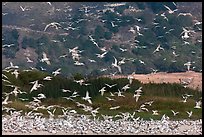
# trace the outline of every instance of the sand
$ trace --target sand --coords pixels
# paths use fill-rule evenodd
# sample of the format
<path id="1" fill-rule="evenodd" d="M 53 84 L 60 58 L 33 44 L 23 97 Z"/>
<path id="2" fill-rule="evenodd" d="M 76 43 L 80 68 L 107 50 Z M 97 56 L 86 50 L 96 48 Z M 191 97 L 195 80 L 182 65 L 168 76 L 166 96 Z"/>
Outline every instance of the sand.
<path id="1" fill-rule="evenodd" d="M 136 74 L 132 75 L 134 79 L 136 79 L 142 82 L 143 83 L 175 83 L 180 83 L 180 81 L 179 79 L 185 80 L 193 78 L 192 79 L 192 81 L 187 87 L 195 89 L 198 88 L 200 92 L 201 90 L 202 92 L 202 73 L 200 73 L 192 71 L 187 71 L 187 72 L 169 73 L 164 72 L 160 72 L 153 74 L 154 73 L 148 74 Z M 121 75 L 114 75 L 116 76 L 111 76 L 111 78 L 127 78 L 127 76 Z"/>

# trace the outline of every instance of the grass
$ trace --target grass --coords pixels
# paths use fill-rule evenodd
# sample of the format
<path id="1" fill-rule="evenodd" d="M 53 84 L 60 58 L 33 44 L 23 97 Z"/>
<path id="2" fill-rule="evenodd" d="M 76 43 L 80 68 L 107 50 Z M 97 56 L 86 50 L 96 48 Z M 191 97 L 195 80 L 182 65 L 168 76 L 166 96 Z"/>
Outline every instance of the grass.
<path id="1" fill-rule="evenodd" d="M 45 86 L 38 90 L 31 93 L 28 92 L 32 86 L 29 82 L 41 78 L 41 79 L 45 76 L 44 73 L 33 72 L 28 75 L 26 73 L 22 73 L 19 77 L 19 81 L 14 81 L 16 80 L 13 75 L 5 74 L 9 77 L 14 80 L 13 83 L 19 86 L 22 91 L 25 91 L 29 94 L 22 94 L 15 97 L 11 94 L 8 99 L 14 102 L 5 106 L 16 108 L 14 109 L 21 110 L 25 112 L 32 110 L 24 106 L 29 104 L 29 101 L 33 100 L 34 95 L 36 97 L 39 93 L 43 93 L 48 98 L 40 100 L 42 101 L 41 105 L 47 106 L 52 105 L 58 105 L 62 107 L 68 107 L 75 110 L 80 114 L 91 114 L 90 112 L 86 112 L 74 102 L 61 97 L 65 96 L 69 97 L 72 93 L 62 93 L 61 88 L 68 89 L 72 91 L 77 91 L 81 97 L 76 97 L 74 100 L 83 104 L 91 106 L 95 109 L 99 107 L 99 114 L 96 115 L 101 117 L 101 114 L 111 115 L 115 116 L 117 114 L 121 112 L 129 112 L 131 113 L 136 112 L 135 118 L 139 116 L 142 118 L 147 119 L 151 118 L 156 119 L 160 119 L 164 113 L 172 119 L 189 119 L 187 114 L 186 111 L 193 111 L 193 115 L 190 119 L 198 119 L 202 118 L 202 109 L 194 109 L 195 103 L 203 95 L 199 91 L 188 88 L 184 88 L 178 84 L 159 84 L 153 83 L 143 84 L 136 80 L 134 80 L 129 89 L 122 94 L 126 97 L 118 97 L 116 93 L 114 97 L 110 97 L 110 92 L 118 92 L 118 89 L 121 89 L 124 85 L 128 84 L 128 80 L 123 78 L 121 79 L 99 78 L 91 78 L 86 81 L 86 83 L 91 83 L 91 86 L 85 87 L 75 83 L 73 80 L 60 77 L 56 77 L 52 80 L 47 82 L 45 81 L 39 81 Z M 154 101 L 151 106 L 146 106 L 149 111 L 147 112 L 137 112 L 137 111 L 141 105 L 149 101 Z M 103 96 L 102 97 L 98 91 L 106 84 L 104 83 L 111 84 L 109 85 L 116 83 L 117 85 L 111 89 L 107 88 Z M 133 97 L 134 91 L 140 87 L 142 85 L 142 91 L 141 96 L 137 103 Z M 91 104 L 81 99 L 85 96 L 86 91 L 89 91 L 93 104 L 89 105 Z M 180 102 L 183 94 L 192 94 L 194 97 L 189 97 L 186 103 Z M 3 82 L 3 92 L 11 92 L 14 88 L 6 87 Z M 60 116 L 62 113 L 61 109 L 57 107 L 55 114 Z M 48 111 L 41 109 L 37 110 L 42 113 L 46 116 L 48 116 Z M 152 116 L 152 110 L 158 110 L 159 116 Z M 17 99 L 19 97 L 23 98 L 27 98 L 30 100 L 23 102 Z M 179 111 L 178 115 L 174 116 L 170 110 Z M 109 107 L 120 106 L 120 108 L 115 110 L 110 110 Z M 109 101 L 104 97 L 109 97 L 115 99 L 115 101 Z M 5 113 L 5 111 L 2 112 Z"/>
<path id="2" fill-rule="evenodd" d="M 106 96 L 109 96 L 109 93 L 105 93 L 104 96 L 99 95 L 95 97 L 92 101 L 93 101 L 93 104 L 91 105 L 81 99 L 80 97 L 79 97 L 75 99 L 79 102 L 93 107 L 93 109 L 100 107 L 99 112 L 100 113 L 96 115 L 100 117 L 101 117 L 101 114 L 114 116 L 118 114 L 120 114 L 120 112 L 130 112 L 131 114 L 136 111 L 135 118 L 140 117 L 144 119 L 149 120 L 150 118 L 155 119 L 161 119 L 164 113 L 165 114 L 171 118 L 169 119 L 176 120 L 185 119 L 189 119 L 193 120 L 202 118 L 202 109 L 196 109 L 194 108 L 195 104 L 195 100 L 191 99 L 188 99 L 186 103 L 180 102 L 181 98 L 176 97 L 172 98 L 173 97 L 166 97 L 150 96 L 144 95 L 140 97 L 138 102 L 135 102 L 135 100 L 132 93 L 125 93 L 126 98 L 122 97 L 112 97 L 117 101 L 107 101 Z M 54 99 L 50 98 L 42 101 L 42 105 L 48 106 L 51 105 L 59 105 L 63 107 L 70 107 L 70 111 L 72 109 L 76 110 L 79 114 L 86 114 L 91 115 L 91 113 L 90 112 L 86 112 L 82 110 L 82 107 L 77 107 L 76 103 L 72 101 L 61 98 Z M 17 110 L 23 110 L 24 112 L 32 110 L 24 106 L 29 103 L 27 102 L 22 102 L 19 100 L 17 100 L 12 103 L 7 105 L 8 107 L 12 107 L 16 109 Z M 145 112 L 137 112 L 136 110 L 140 108 L 138 107 L 148 101 L 152 101 L 153 99 L 154 103 L 150 106 L 146 106 L 149 110 L 148 112 L 144 111 Z M 39 108 L 39 112 L 44 114 L 45 117 L 48 117 L 48 114 L 46 110 L 40 109 Z M 62 113 L 61 108 L 57 108 L 55 114 L 58 115 L 62 115 Z M 118 105 L 122 106 L 119 109 L 113 110 L 108 109 L 113 106 L 118 106 Z M 156 116 L 152 115 L 152 110 L 158 110 L 159 114 L 160 115 Z M 193 114 L 191 118 L 188 118 L 188 113 L 187 115 L 186 111 L 193 111 Z M 179 113 L 178 115 L 174 116 L 171 110 L 178 111 Z"/>

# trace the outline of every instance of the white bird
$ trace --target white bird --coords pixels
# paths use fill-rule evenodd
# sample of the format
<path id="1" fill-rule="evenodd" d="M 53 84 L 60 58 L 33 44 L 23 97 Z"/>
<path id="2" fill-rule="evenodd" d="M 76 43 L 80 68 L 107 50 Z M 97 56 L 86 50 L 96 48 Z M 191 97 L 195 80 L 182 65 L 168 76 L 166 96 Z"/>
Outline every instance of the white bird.
<path id="1" fill-rule="evenodd" d="M 110 88 L 111 88 L 117 85 L 117 84 L 110 85 L 108 84 L 104 84 L 107 86 Z"/>
<path id="2" fill-rule="evenodd" d="M 116 100 L 108 97 L 105 97 L 109 100 L 107 101 L 114 101 Z"/>
<path id="3" fill-rule="evenodd" d="M 2 105 L 6 105 L 7 104 L 12 102 L 7 100 L 10 98 L 8 97 L 10 96 L 6 96 L 6 97 L 2 103 Z"/>
<path id="4" fill-rule="evenodd" d="M 139 61 L 140 63 L 144 65 L 146 65 L 144 61 L 140 60 Z"/>
<path id="5" fill-rule="evenodd" d="M 197 109 L 201 108 L 202 102 L 201 101 L 197 101 L 195 107 L 193 107 Z"/>
<path id="6" fill-rule="evenodd" d="M 53 76 L 55 76 L 61 73 L 60 70 L 61 72 L 61 68 L 58 69 L 51 73 L 55 75 Z"/>
<path id="7" fill-rule="evenodd" d="M 59 25 L 60 26 L 62 25 L 56 22 L 51 22 L 53 23 L 49 23 L 48 26 L 47 24 L 44 30 L 44 31 L 48 30 L 46 29 L 51 26 L 51 27 L 55 27 L 55 29 L 59 29 Z"/>
<path id="8" fill-rule="evenodd" d="M 136 94 L 135 93 L 133 97 L 135 98 L 136 102 L 138 102 L 138 100 L 141 95 L 139 92 Z"/>
<path id="9" fill-rule="evenodd" d="M 101 54 L 96 54 L 98 58 L 104 58 L 105 56 L 108 52 L 107 51 Z"/>
<path id="10" fill-rule="evenodd" d="M 112 27 L 115 27 L 119 25 L 115 25 L 112 20 L 111 23 Z"/>
<path id="11" fill-rule="evenodd" d="M 186 114 L 187 112 L 189 119 L 191 117 L 193 112 L 191 111 L 186 111 Z"/>
<path id="12" fill-rule="evenodd" d="M 28 9 L 27 9 L 25 5 L 25 7 L 20 6 L 20 7 L 23 12 L 27 10 L 30 10 Z"/>
<path id="13" fill-rule="evenodd" d="M 68 56 L 68 54 L 64 54 L 64 55 L 59 56 L 59 58 L 64 58 Z"/>
<path id="14" fill-rule="evenodd" d="M 52 118 L 54 117 L 54 114 L 56 110 L 56 107 L 52 112 L 48 110 L 47 111 L 51 119 Z"/>
<path id="15" fill-rule="evenodd" d="M 91 97 L 90 98 L 89 93 L 90 92 L 86 91 L 86 96 L 81 98 L 86 101 L 87 101 L 91 104 L 92 104 Z"/>
<path id="16" fill-rule="evenodd" d="M 118 97 L 124 97 L 126 96 L 122 95 L 122 93 L 118 88 Z"/>
<path id="17" fill-rule="evenodd" d="M 110 96 L 116 96 L 111 92 L 110 92 Z"/>
<path id="18" fill-rule="evenodd" d="M 115 110 L 121 107 L 119 106 L 114 106 L 116 107 L 111 107 L 110 110 Z"/>
<path id="19" fill-rule="evenodd" d="M 87 59 L 92 63 L 95 63 L 96 61 L 91 59 Z"/>
<path id="20" fill-rule="evenodd" d="M 164 7 L 168 9 L 168 13 L 171 14 L 178 10 L 179 9 L 171 10 L 168 6 L 164 5 Z"/>
<path id="21" fill-rule="evenodd" d="M 53 78 L 49 76 L 45 76 L 47 77 L 43 78 L 43 80 L 48 80 L 48 81 L 52 79 Z"/>
<path id="22" fill-rule="evenodd" d="M 105 88 L 107 87 L 103 87 L 103 88 L 98 91 L 101 93 L 101 94 L 103 97 L 105 90 L 106 92 Z"/>
<path id="23" fill-rule="evenodd" d="M 159 115 L 158 110 L 152 110 L 153 114 L 151 115 Z"/>
<path id="24" fill-rule="evenodd" d="M 85 82 L 84 79 L 80 79 L 82 80 L 74 80 L 74 82 L 79 83 L 81 85 Z"/>
<path id="25" fill-rule="evenodd" d="M 126 90 L 130 88 L 128 83 L 127 86 L 126 84 L 123 88 L 122 86 L 122 90 L 126 91 Z"/>
<path id="26" fill-rule="evenodd" d="M 172 52 L 175 57 L 179 56 L 179 54 L 176 54 L 174 50 L 173 52 Z"/>
<path id="27" fill-rule="evenodd" d="M 38 86 L 39 88 L 38 80 L 37 80 L 32 83 L 34 84 L 30 91 L 30 94 L 33 90 L 37 90 Z"/>
<path id="28" fill-rule="evenodd" d="M 179 112 L 176 112 L 173 110 L 170 111 L 172 112 L 175 117 Z"/>
<path id="29" fill-rule="evenodd" d="M 115 62 L 111 64 L 112 66 L 117 68 L 120 73 L 122 73 L 121 67 L 119 65 L 117 60 L 113 55 L 114 59 Z"/>
<path id="30" fill-rule="evenodd" d="M 188 72 L 190 69 L 191 64 L 192 65 L 190 61 L 186 63 L 185 62 L 184 66 L 188 66 L 187 67 Z"/>
<path id="31" fill-rule="evenodd" d="M 142 92 L 142 87 L 140 87 L 136 90 L 135 91 L 135 92 L 140 93 Z"/>
<path id="32" fill-rule="evenodd" d="M 45 98 L 47 97 L 43 94 L 42 93 L 38 94 L 38 97 L 36 98 L 41 99 Z"/>
<path id="33" fill-rule="evenodd" d="M 31 58 L 27 57 L 26 58 L 28 63 L 32 63 L 33 61 L 29 59 Z"/>
<path id="34" fill-rule="evenodd" d="M 82 66 L 85 65 L 83 62 L 75 61 L 74 65 L 78 66 Z"/>
<path id="35" fill-rule="evenodd" d="M 13 70 L 15 71 L 10 74 L 14 74 L 16 79 L 17 79 L 19 74 L 21 74 L 17 71 L 19 70 Z"/>
<path id="36" fill-rule="evenodd" d="M 7 68 L 12 68 L 17 69 L 20 67 L 18 66 L 14 66 L 12 62 L 10 62 L 10 67 Z"/>
<path id="37" fill-rule="evenodd" d="M 14 44 L 5 44 L 1 47 L 5 48 L 6 47 L 11 48 L 9 47 L 16 45 Z"/>
<path id="38" fill-rule="evenodd" d="M 192 16 L 192 14 L 190 13 L 179 13 L 177 17 L 180 16 Z"/>
<path id="39" fill-rule="evenodd" d="M 122 52 L 126 52 L 127 50 L 128 49 L 119 48 Z"/>
<path id="40" fill-rule="evenodd" d="M 47 2 L 47 5 L 48 3 L 51 7 L 52 6 L 51 2 Z"/>
<path id="41" fill-rule="evenodd" d="M 62 89 L 62 92 L 73 92 L 70 90 Z"/>
<path id="42" fill-rule="evenodd" d="M 157 52 L 161 50 L 163 50 L 165 49 L 161 47 L 160 44 L 159 44 L 156 49 L 155 49 L 153 53 Z"/>
<path id="43" fill-rule="evenodd" d="M 47 58 L 47 56 L 45 52 L 43 52 L 43 58 L 39 61 L 44 62 L 46 62 L 49 66 L 51 64 L 49 60 L 49 58 Z"/>

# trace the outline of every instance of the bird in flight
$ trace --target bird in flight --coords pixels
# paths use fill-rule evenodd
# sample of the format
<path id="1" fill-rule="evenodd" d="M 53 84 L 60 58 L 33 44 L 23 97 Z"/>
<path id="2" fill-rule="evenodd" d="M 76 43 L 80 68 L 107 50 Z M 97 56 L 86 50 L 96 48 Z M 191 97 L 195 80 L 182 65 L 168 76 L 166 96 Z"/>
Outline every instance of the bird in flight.
<path id="1" fill-rule="evenodd" d="M 117 59 L 113 56 L 114 60 L 114 63 L 112 63 L 112 66 L 117 68 L 120 73 L 122 73 L 122 71 L 120 65 L 118 63 Z"/>
<path id="2" fill-rule="evenodd" d="M 46 29 L 51 26 L 51 27 L 55 27 L 55 29 L 59 29 L 60 26 L 61 28 L 61 24 L 60 24 L 56 22 L 51 22 L 53 23 L 49 23 L 48 26 L 47 24 L 44 30 L 44 31 L 48 30 Z"/>
<path id="3" fill-rule="evenodd" d="M 171 14 L 178 10 L 179 9 L 171 10 L 168 6 L 164 5 L 165 8 L 168 9 L 168 13 Z"/>
<path id="4" fill-rule="evenodd" d="M 86 96 L 81 98 L 86 101 L 87 101 L 91 104 L 92 104 L 91 97 L 90 98 L 89 93 L 90 92 L 86 91 Z"/>
<path id="5" fill-rule="evenodd" d="M 47 56 L 45 52 L 43 52 L 43 58 L 39 61 L 44 62 L 45 62 L 49 65 L 51 65 L 51 64 L 48 57 Z"/>

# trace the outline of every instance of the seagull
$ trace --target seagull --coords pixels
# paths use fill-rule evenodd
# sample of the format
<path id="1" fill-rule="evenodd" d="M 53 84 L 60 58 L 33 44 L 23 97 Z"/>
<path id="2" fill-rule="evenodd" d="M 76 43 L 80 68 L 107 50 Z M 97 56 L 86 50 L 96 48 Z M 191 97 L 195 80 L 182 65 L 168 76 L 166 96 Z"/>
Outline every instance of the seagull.
<path id="1" fill-rule="evenodd" d="M 64 58 L 68 56 L 68 54 L 64 54 L 64 55 L 59 56 L 59 58 Z"/>
<path id="2" fill-rule="evenodd" d="M 172 52 L 175 57 L 179 56 L 179 54 L 176 54 L 174 50 L 173 52 Z"/>
<path id="3" fill-rule="evenodd" d="M 50 23 L 48 25 L 47 24 L 45 28 L 44 31 L 46 31 L 48 27 L 52 26 L 52 27 L 55 27 L 55 29 L 59 29 L 59 27 L 58 26 L 62 26 L 58 23 L 57 22 L 52 22 L 52 23 Z M 59 25 L 57 26 L 57 25 Z"/>
<path id="4" fill-rule="evenodd" d="M 137 94 L 133 94 L 135 95 L 133 96 L 136 100 L 136 103 L 141 95 L 139 92 Z"/>
<path id="5" fill-rule="evenodd" d="M 178 10 L 179 9 L 176 9 L 172 11 L 168 6 L 164 5 L 165 8 L 168 9 L 168 13 L 171 14 Z"/>
<path id="6" fill-rule="evenodd" d="M 86 101 L 87 101 L 91 104 L 92 104 L 91 97 L 90 98 L 89 93 L 90 92 L 86 91 L 86 96 L 81 98 Z"/>
<path id="7" fill-rule="evenodd" d="M 116 96 L 111 92 L 110 92 L 110 96 Z"/>
<path id="8" fill-rule="evenodd" d="M 107 101 L 114 101 L 116 100 L 108 97 L 105 97 L 109 100 Z"/>
<path id="9" fill-rule="evenodd" d="M 30 94 L 33 90 L 37 90 L 38 87 L 39 89 L 40 85 L 39 83 L 38 85 L 38 80 L 37 80 L 31 83 L 33 83 L 34 84 L 30 91 Z"/>
<path id="10" fill-rule="evenodd" d="M 11 48 L 9 47 L 16 45 L 14 44 L 5 44 L 1 47 L 5 48 L 6 47 Z"/>
<path id="11" fill-rule="evenodd" d="M 104 89 L 107 87 L 104 87 L 98 91 L 101 92 L 102 97 L 103 95 L 106 90 Z"/>
<path id="12" fill-rule="evenodd" d="M 130 88 L 128 83 L 127 85 L 126 85 L 121 89 L 125 91 Z"/>
<path id="13" fill-rule="evenodd" d="M 187 112 L 189 119 L 191 117 L 193 112 L 191 111 L 186 111 L 186 114 Z"/>
<path id="14" fill-rule="evenodd" d="M 151 115 L 159 115 L 158 110 L 152 110 L 153 114 Z"/>
<path id="15" fill-rule="evenodd" d="M 124 97 L 126 96 L 122 95 L 122 93 L 118 88 L 118 97 Z"/>
<path id="16" fill-rule="evenodd" d="M 33 61 L 29 59 L 31 58 L 27 57 L 26 58 L 28 63 L 32 63 Z"/>
<path id="17" fill-rule="evenodd" d="M 139 61 L 140 63 L 144 65 L 146 65 L 144 61 L 140 60 Z"/>
<path id="18" fill-rule="evenodd" d="M 47 97 L 43 94 L 42 93 L 38 94 L 38 97 L 36 98 L 41 99 L 45 98 Z"/>
<path id="19" fill-rule="evenodd" d="M 135 92 L 140 93 L 142 92 L 142 87 L 140 87 L 136 90 L 135 91 Z"/>
<path id="20" fill-rule="evenodd" d="M 188 66 L 187 67 L 188 72 L 190 69 L 191 64 L 192 66 L 191 62 L 188 62 L 184 64 L 184 66 Z"/>
<path id="21" fill-rule="evenodd" d="M 25 7 L 20 6 L 21 10 L 24 12 L 26 10 L 30 10 L 28 9 L 27 9 L 25 5 Z"/>
<path id="22" fill-rule="evenodd" d="M 51 65 L 50 60 L 49 62 L 49 58 L 47 58 L 47 56 L 45 52 L 43 52 L 43 58 L 39 61 L 44 62 L 45 62 L 49 65 Z"/>
<path id="23" fill-rule="evenodd" d="M 8 105 L 6 104 L 11 103 L 11 101 L 8 101 L 9 97 L 10 96 L 6 96 L 6 97 L 2 103 L 2 105 Z"/>
<path id="24" fill-rule="evenodd" d="M 119 25 L 115 25 L 112 20 L 111 23 L 112 27 L 115 27 Z"/>
<path id="25" fill-rule="evenodd" d="M 98 58 L 104 58 L 105 56 L 108 52 L 107 51 L 101 54 L 96 54 Z"/>
<path id="26" fill-rule="evenodd" d="M 117 60 L 113 55 L 115 62 L 111 64 L 112 66 L 118 68 L 118 70 L 121 74 L 122 72 L 121 67 L 119 65 Z"/>
<path id="27" fill-rule="evenodd" d="M 48 4 L 51 6 L 52 6 L 51 2 L 45 2 Z"/>
<path id="28" fill-rule="evenodd" d="M 151 68 L 151 69 L 153 72 L 153 74 L 157 74 L 155 73 L 159 70 L 155 69 Z"/>
<path id="29" fill-rule="evenodd" d="M 72 92 L 72 91 L 64 89 L 62 89 L 62 92 Z"/>
<path id="30" fill-rule="evenodd" d="M 84 63 L 77 61 L 75 61 L 74 65 L 79 66 L 81 66 L 86 65 Z"/>
<path id="31" fill-rule="evenodd" d="M 155 49 L 153 53 L 157 52 L 158 51 L 163 50 L 165 49 L 161 47 L 160 44 L 159 44 L 156 49 Z"/>
<path id="32" fill-rule="evenodd" d="M 127 50 L 128 49 L 119 48 L 122 52 L 126 52 Z"/>
<path id="33" fill-rule="evenodd" d="M 47 77 L 43 78 L 43 80 L 48 80 L 48 81 L 52 79 L 53 78 L 49 76 L 45 76 Z"/>
<path id="34" fill-rule="evenodd" d="M 201 101 L 197 101 L 195 107 L 193 107 L 197 109 L 201 108 L 202 102 Z"/>
<path id="35" fill-rule="evenodd" d="M 12 68 L 17 69 L 20 67 L 18 66 L 14 66 L 12 62 L 10 62 L 10 67 L 8 68 Z"/>
<path id="36" fill-rule="evenodd" d="M 107 86 L 110 88 L 111 88 L 117 85 L 117 84 L 110 85 L 108 84 L 104 84 Z"/>
<path id="37" fill-rule="evenodd" d="M 96 61 L 91 59 L 87 59 L 92 63 L 95 63 Z"/>
<path id="38" fill-rule="evenodd" d="M 55 75 L 53 76 L 55 76 L 61 73 L 61 71 L 60 73 L 61 68 L 60 68 L 55 71 L 51 73 Z"/>
<path id="39" fill-rule="evenodd" d="M 190 13 L 179 13 L 177 17 L 180 16 L 192 16 L 192 14 Z"/>
<path id="40" fill-rule="evenodd" d="M 115 110 L 121 107 L 119 106 L 115 106 L 117 107 L 111 107 L 110 110 Z"/>
<path id="41" fill-rule="evenodd" d="M 172 112 L 175 117 L 179 112 L 176 112 L 173 110 L 170 111 Z"/>
<path id="42" fill-rule="evenodd" d="M 185 99 L 180 101 L 181 102 L 186 103 L 188 98 L 187 96 L 183 96 L 182 94 L 182 98 Z"/>
<path id="43" fill-rule="evenodd" d="M 13 70 L 15 71 L 10 74 L 14 74 L 16 79 L 17 79 L 19 74 L 21 74 L 17 71 L 19 70 Z"/>

